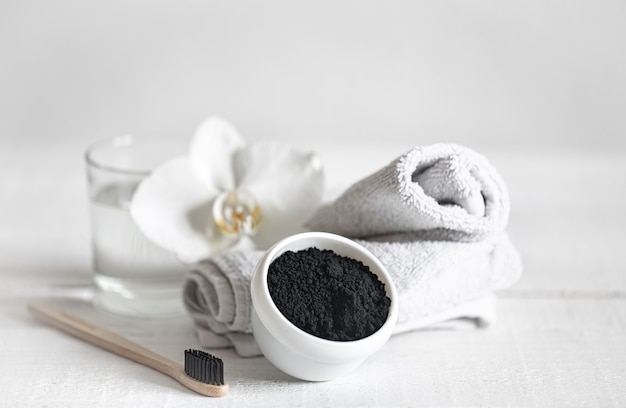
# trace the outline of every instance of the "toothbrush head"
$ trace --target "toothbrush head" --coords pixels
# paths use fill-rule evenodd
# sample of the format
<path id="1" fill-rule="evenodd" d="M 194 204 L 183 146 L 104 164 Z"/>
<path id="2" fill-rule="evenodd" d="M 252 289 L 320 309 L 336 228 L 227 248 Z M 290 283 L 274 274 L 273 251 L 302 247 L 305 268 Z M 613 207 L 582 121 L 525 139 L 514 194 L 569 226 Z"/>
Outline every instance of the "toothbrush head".
<path id="1" fill-rule="evenodd" d="M 198 392 L 208 396 L 218 397 L 225 396 L 228 392 L 228 385 L 224 380 L 223 360 L 209 353 L 199 350 L 189 349 L 185 350 L 184 367 L 184 372 L 187 377 L 187 381 L 181 381 L 186 386 Z"/>

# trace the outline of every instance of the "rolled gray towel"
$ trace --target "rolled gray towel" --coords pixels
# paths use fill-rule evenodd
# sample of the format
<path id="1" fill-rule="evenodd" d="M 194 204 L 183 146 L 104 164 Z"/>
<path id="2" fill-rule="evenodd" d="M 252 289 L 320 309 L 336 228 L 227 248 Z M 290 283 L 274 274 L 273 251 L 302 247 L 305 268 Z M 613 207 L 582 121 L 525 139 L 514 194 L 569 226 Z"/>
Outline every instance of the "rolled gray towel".
<path id="1" fill-rule="evenodd" d="M 324 205 L 307 221 L 306 226 L 313 230 L 331 232 L 353 238 L 366 238 L 394 234 L 411 233 L 415 239 L 428 239 L 462 241 L 478 241 L 503 230 L 508 222 L 510 206 L 506 185 L 496 170 L 485 157 L 464 146 L 453 144 L 436 144 L 412 149 L 375 173 L 357 182 L 331 203 Z"/>

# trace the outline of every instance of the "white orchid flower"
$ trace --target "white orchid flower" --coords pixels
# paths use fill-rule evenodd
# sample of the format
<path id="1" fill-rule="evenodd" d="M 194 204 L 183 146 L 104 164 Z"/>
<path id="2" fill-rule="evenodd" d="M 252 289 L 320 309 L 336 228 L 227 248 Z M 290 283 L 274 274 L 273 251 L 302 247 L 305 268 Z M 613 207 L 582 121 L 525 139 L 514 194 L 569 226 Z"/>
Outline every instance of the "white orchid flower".
<path id="1" fill-rule="evenodd" d="M 320 161 L 314 153 L 298 151 L 285 144 L 273 142 L 258 142 L 246 144 L 234 127 L 223 119 L 212 117 L 201 124 L 192 140 L 188 156 L 176 157 L 159 166 L 140 184 L 131 201 L 130 212 L 139 229 L 153 242 L 177 255 L 182 262 L 193 263 L 234 246 L 244 240 L 260 248 L 267 248 L 279 239 L 304 230 L 303 225 L 320 203 L 323 190 L 323 173 Z"/>

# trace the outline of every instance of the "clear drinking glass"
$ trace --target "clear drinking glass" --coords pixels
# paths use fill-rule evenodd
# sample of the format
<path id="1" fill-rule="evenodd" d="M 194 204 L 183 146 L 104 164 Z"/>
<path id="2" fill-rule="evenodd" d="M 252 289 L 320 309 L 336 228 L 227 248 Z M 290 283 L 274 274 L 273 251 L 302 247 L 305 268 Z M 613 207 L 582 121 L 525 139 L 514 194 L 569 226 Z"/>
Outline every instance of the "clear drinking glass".
<path id="1" fill-rule="evenodd" d="M 131 136 L 120 136 L 95 143 L 87 149 L 85 156 L 88 180 L 91 218 L 93 274 L 95 286 L 94 304 L 102 308 L 119 314 L 150 317 L 175 315 L 184 313 L 182 301 L 182 287 L 186 269 L 173 254 L 155 245 L 146 238 L 134 223 L 128 210 L 132 196 L 139 183 L 157 166 L 169 158 L 186 153 L 187 144 L 173 139 L 142 139 Z"/>

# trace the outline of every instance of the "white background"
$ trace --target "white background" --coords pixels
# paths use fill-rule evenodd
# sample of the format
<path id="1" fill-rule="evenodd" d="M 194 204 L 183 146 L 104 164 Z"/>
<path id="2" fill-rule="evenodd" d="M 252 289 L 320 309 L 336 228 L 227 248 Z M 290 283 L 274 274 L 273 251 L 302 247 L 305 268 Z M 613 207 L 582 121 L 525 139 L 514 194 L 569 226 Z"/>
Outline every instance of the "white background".
<path id="1" fill-rule="evenodd" d="M 394 140 L 411 145 L 453 140 L 473 147 L 622 148 L 626 147 L 626 2 L 622 1 L 397 1 L 168 1 L 87 1 L 79 0 L 41 1 L 1 0 L 0 5 L 0 141 L 27 141 L 71 140 L 81 147 L 98 138 L 125 133 L 189 136 L 202 119 L 211 114 L 221 115 L 233 122 L 247 139 L 284 139 L 305 146 L 309 140 L 378 141 Z"/>
<path id="2" fill-rule="evenodd" d="M 0 363 L 0 405 L 72 407 L 341 406 L 532 406 L 626 407 L 626 258 L 623 253 L 626 235 L 626 1 L 329 1 L 174 1 L 0 0 Z M 452 141 L 466 144 L 485 154 L 503 176 L 510 191 L 512 210 L 507 232 L 523 257 L 524 269 L 520 282 L 498 293 L 498 324 L 484 331 L 418 331 L 395 337 L 351 376 L 334 382 L 315 384 L 293 381 L 263 358 L 241 359 L 231 350 L 221 350 L 232 392 L 228 398 L 206 401 L 158 373 L 74 339 L 35 320 L 25 309 L 31 299 L 78 297 L 90 283 L 91 269 L 87 195 L 82 152 L 94 140 L 121 134 L 168 135 L 188 139 L 205 116 L 218 114 L 234 122 L 246 139 L 280 139 L 320 151 L 330 186 L 345 186 L 416 145 Z M 73 301 L 67 308 L 173 359 L 197 342 L 189 320 L 154 321 L 127 319 L 93 309 L 89 303 Z"/>

